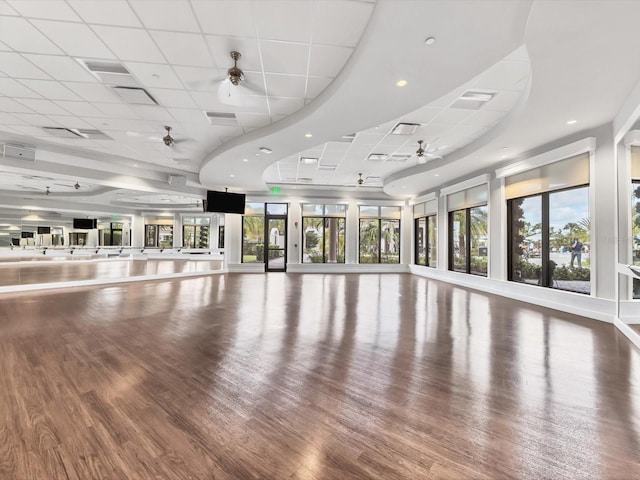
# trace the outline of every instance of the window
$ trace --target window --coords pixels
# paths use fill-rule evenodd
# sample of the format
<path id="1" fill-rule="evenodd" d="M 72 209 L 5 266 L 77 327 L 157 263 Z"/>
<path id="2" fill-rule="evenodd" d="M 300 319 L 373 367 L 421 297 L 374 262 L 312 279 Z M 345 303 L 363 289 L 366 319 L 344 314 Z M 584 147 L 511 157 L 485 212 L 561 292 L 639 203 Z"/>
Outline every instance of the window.
<path id="1" fill-rule="evenodd" d="M 145 240 L 144 247 L 150 247 L 169 248 L 173 247 L 173 218 L 152 217 L 146 218 L 145 216 Z"/>
<path id="2" fill-rule="evenodd" d="M 589 186 L 584 184 L 589 182 L 589 154 L 584 154 L 506 178 L 508 225 L 508 279 L 512 281 L 588 294 L 590 293 L 590 266 L 591 262 L 589 202 Z"/>
<path id="3" fill-rule="evenodd" d="M 302 208 L 303 224 L 302 233 L 303 255 L 302 259 L 303 263 L 345 263 L 345 227 L 346 205 L 323 205 L 303 204 Z"/>
<path id="4" fill-rule="evenodd" d="M 265 219 L 265 203 L 246 203 L 245 208 L 245 213 L 243 217 L 243 236 L 242 259 L 243 263 L 264 263 L 264 241 Z"/>
<path id="5" fill-rule="evenodd" d="M 433 267 L 437 267 L 437 217 L 435 213 L 437 212 L 437 200 L 430 201 L 414 205 L 415 239 L 415 264 Z"/>
<path id="6" fill-rule="evenodd" d="M 631 241 L 632 257 L 632 263 L 636 265 L 640 265 L 640 147 L 636 146 L 631 146 L 631 173 L 632 181 L 631 186 L 632 190 L 631 199 L 631 231 L 632 237 Z M 640 280 L 633 278 L 633 299 L 640 299 Z"/>
<path id="7" fill-rule="evenodd" d="M 183 217 L 183 248 L 200 249 L 205 249 L 209 248 L 210 224 L 211 220 L 210 217 Z"/>
<path id="8" fill-rule="evenodd" d="M 359 263 L 400 263 L 400 225 L 401 207 L 394 207 L 360 206 L 359 243 Z"/>
<path id="9" fill-rule="evenodd" d="M 487 276 L 488 268 L 488 229 L 487 186 L 483 184 L 469 189 L 454 193 L 448 196 L 449 221 L 449 270 L 483 276 Z"/>

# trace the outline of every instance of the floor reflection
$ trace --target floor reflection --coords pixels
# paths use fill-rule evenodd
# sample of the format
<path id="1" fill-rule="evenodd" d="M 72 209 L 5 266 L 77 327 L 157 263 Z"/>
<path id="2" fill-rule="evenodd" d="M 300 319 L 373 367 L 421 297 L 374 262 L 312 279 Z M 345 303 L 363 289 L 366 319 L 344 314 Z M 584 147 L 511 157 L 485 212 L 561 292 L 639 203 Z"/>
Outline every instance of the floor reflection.
<path id="1" fill-rule="evenodd" d="M 263 275 L 221 275 L 49 293 L 0 296 L 0 409 L 7 428 L 0 430 L 5 451 L 18 452 L 8 461 L 0 461 L 1 478 L 65 478 L 56 474 L 32 475 L 54 458 L 77 478 L 94 478 L 83 461 L 85 448 L 113 478 L 312 478 L 316 479 L 477 478 L 630 478 L 640 475 L 640 354 L 612 326 L 410 275 L 314 275 L 271 273 Z M 32 433 L 34 417 L 50 432 L 43 441 Z M 48 447 L 61 453 L 53 458 L 44 453 Z"/>

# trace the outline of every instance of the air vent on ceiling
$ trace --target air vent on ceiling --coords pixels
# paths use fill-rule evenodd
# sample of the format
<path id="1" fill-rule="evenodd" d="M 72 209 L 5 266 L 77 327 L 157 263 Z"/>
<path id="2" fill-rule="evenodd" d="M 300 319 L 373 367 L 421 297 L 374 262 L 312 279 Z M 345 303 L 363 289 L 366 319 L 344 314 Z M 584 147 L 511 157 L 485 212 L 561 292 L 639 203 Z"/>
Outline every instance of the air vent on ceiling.
<path id="1" fill-rule="evenodd" d="M 352 143 L 354 140 L 356 136 L 355 132 L 351 134 L 341 136 L 341 138 L 335 141 L 342 143 Z"/>
<path id="2" fill-rule="evenodd" d="M 86 68 L 89 72 L 103 83 L 112 85 L 131 86 L 139 86 L 138 82 L 122 64 L 115 62 L 108 62 L 78 59 L 79 63 Z"/>
<path id="3" fill-rule="evenodd" d="M 387 154 L 373 153 L 367 157 L 368 162 L 369 161 L 382 161 L 386 160 L 388 156 Z"/>
<path id="4" fill-rule="evenodd" d="M 389 156 L 387 159 L 388 162 L 404 162 L 408 160 L 411 156 L 412 155 L 400 154 L 396 154 Z"/>
<path id="5" fill-rule="evenodd" d="M 413 123 L 399 123 L 394 126 L 390 132 L 390 134 L 397 135 L 413 135 L 421 125 Z"/>
<path id="6" fill-rule="evenodd" d="M 3 147 L 3 156 L 6 158 L 11 158 L 18 159 L 22 160 L 35 161 L 35 156 L 36 150 L 31 148 L 23 147 L 25 146 L 11 145 L 5 144 Z"/>
<path id="7" fill-rule="evenodd" d="M 479 91 L 473 91 L 469 90 L 462 94 L 454 103 L 450 105 L 450 108 L 472 110 L 478 110 L 493 98 L 496 94 L 495 92 Z"/>
<path id="8" fill-rule="evenodd" d="M 81 129 L 58 127 L 42 127 L 44 131 L 45 131 L 51 135 L 61 138 L 80 139 L 105 140 L 109 140 L 113 139 L 99 130 L 91 129 Z"/>
<path id="9" fill-rule="evenodd" d="M 317 169 L 319 171 L 334 171 L 337 169 L 337 165 L 319 165 Z"/>
<path id="10" fill-rule="evenodd" d="M 238 125 L 237 119 L 235 113 L 223 112 L 219 112 L 205 111 L 204 113 L 208 120 L 210 124 L 215 125 Z"/>
<path id="11" fill-rule="evenodd" d="M 143 88 L 137 87 L 121 86 L 113 86 L 112 89 L 124 100 L 128 103 L 133 104 L 154 105 L 158 105 L 157 101 L 150 95 L 148 91 Z"/>
<path id="12" fill-rule="evenodd" d="M 297 180 L 298 182 L 303 183 L 308 183 L 312 182 L 312 178 L 304 177 L 298 177 Z"/>

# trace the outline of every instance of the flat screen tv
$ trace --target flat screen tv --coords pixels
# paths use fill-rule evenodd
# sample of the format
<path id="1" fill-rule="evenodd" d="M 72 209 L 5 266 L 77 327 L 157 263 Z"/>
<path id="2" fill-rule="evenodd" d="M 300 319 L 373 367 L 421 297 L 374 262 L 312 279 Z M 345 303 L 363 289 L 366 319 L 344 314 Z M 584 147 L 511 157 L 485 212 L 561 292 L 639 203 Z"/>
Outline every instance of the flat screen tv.
<path id="1" fill-rule="evenodd" d="M 245 194 L 214 191 L 207 191 L 206 207 L 206 211 L 210 212 L 227 213 L 244 214 L 245 206 Z"/>
<path id="2" fill-rule="evenodd" d="M 97 228 L 97 219 L 78 218 L 74 218 L 73 221 L 73 228 L 76 229 L 93 229 Z"/>
<path id="3" fill-rule="evenodd" d="M 21 234 L 21 238 L 34 238 L 34 232 L 30 232 L 22 231 Z"/>
<path id="4" fill-rule="evenodd" d="M 38 226 L 37 229 L 37 234 L 50 234 L 51 232 L 51 228 L 47 226 Z"/>

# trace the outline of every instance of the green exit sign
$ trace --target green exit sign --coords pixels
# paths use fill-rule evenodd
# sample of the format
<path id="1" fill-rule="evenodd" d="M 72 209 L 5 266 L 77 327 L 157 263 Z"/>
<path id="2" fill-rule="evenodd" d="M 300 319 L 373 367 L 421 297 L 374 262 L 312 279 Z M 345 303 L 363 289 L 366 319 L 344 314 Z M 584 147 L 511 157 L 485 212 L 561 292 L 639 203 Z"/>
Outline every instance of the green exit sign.
<path id="1" fill-rule="evenodd" d="M 281 187 L 276 186 L 272 186 L 274 187 L 271 187 L 271 193 L 276 194 L 280 194 L 281 192 Z"/>

